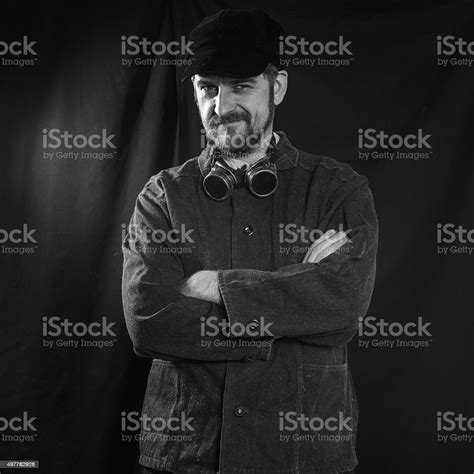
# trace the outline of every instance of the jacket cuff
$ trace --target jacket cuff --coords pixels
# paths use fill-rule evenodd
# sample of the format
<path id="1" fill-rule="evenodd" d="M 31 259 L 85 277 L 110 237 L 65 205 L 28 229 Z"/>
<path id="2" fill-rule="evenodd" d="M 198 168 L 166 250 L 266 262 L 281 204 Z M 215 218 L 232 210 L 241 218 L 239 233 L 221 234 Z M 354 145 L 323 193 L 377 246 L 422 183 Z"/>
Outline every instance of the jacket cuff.
<path id="1" fill-rule="evenodd" d="M 232 270 L 218 270 L 217 274 L 219 290 L 226 310 L 230 331 L 229 337 L 233 338 L 240 337 L 244 337 L 254 341 L 264 340 L 265 341 L 270 341 L 270 349 L 275 337 L 272 328 L 273 322 L 264 317 L 265 309 L 260 308 L 257 315 L 248 302 L 243 302 L 239 289 L 233 288 L 231 284 L 232 276 Z"/>

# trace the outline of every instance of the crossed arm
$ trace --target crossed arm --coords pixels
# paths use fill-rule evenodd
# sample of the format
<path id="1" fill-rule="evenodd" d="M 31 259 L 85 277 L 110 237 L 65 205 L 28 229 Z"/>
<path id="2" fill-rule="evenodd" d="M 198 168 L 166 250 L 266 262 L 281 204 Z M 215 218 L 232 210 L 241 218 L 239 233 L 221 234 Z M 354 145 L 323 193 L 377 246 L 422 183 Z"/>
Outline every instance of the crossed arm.
<path id="1" fill-rule="evenodd" d="M 195 273 L 183 281 L 179 289 L 182 295 L 199 299 L 219 305 L 223 305 L 222 296 L 219 287 L 217 271 L 203 270 Z M 345 244 L 350 241 L 344 231 L 337 232 L 332 229 L 325 233 L 311 245 L 306 253 L 302 263 L 318 263 L 341 248 Z"/>
<path id="2" fill-rule="evenodd" d="M 262 271 L 254 269 L 232 269 L 212 271 L 199 271 L 191 275 L 186 274 L 179 255 L 169 251 L 146 252 L 146 245 L 135 244 L 128 235 L 123 244 L 124 261 L 122 287 L 123 304 L 126 323 L 136 354 L 143 357 L 219 361 L 240 360 L 247 357 L 268 360 L 274 339 L 291 338 L 315 344 L 333 345 L 345 343 L 353 337 L 358 324 L 358 318 L 365 315 L 370 301 L 375 279 L 375 265 L 378 235 L 378 224 L 372 197 L 365 178 L 359 176 L 347 181 L 332 194 L 318 223 L 318 228 L 327 233 L 312 245 L 301 263 L 286 265 L 271 271 Z M 208 337 L 202 334 L 202 321 L 212 318 L 230 323 L 248 324 L 257 316 L 271 322 L 273 336 L 266 348 L 244 347 L 230 348 L 226 343 L 229 338 L 222 336 Z M 171 230 L 170 215 L 162 186 L 159 182 L 154 182 L 139 195 L 131 223 L 136 228 Z M 330 232 L 334 228 L 350 229 L 350 251 L 336 252 L 347 240 L 346 234 Z M 159 246 L 171 246 L 165 242 Z"/>

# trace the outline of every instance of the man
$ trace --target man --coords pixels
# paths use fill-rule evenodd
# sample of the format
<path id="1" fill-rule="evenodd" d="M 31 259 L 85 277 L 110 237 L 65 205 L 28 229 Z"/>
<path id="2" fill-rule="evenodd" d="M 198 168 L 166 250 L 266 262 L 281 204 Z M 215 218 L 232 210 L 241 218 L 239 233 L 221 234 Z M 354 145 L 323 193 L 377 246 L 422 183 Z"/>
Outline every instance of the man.
<path id="1" fill-rule="evenodd" d="M 200 156 L 153 176 L 139 195 L 124 244 L 123 302 L 127 326 L 137 355 L 153 359 L 143 406 L 140 458 L 143 472 L 230 473 L 276 472 L 281 473 L 327 473 L 350 472 L 357 464 L 355 449 L 358 412 L 352 379 L 347 363 L 347 343 L 354 335 L 360 318 L 367 312 L 374 284 L 378 228 L 372 197 L 365 178 L 354 172 L 348 165 L 296 150 L 283 132 L 273 133 L 274 109 L 283 101 L 287 88 L 288 73 L 280 68 L 278 41 L 284 30 L 260 10 L 225 10 L 207 18 L 191 33 L 194 55 L 182 78 L 191 79 L 198 108 L 209 143 Z"/>

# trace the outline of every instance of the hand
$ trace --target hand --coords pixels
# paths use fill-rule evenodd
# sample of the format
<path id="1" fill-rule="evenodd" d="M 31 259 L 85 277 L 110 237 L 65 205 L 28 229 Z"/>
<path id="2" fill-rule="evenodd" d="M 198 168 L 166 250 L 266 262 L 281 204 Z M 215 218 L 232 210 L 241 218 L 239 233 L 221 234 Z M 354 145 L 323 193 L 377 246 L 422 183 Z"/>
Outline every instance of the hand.
<path id="1" fill-rule="evenodd" d="M 203 270 L 195 273 L 183 281 L 179 289 L 180 293 L 186 296 L 204 300 L 216 304 L 222 305 L 223 303 L 218 284 L 217 271 L 211 271 Z"/>
<path id="2" fill-rule="evenodd" d="M 344 231 L 337 232 L 331 229 L 314 242 L 308 250 L 303 260 L 303 263 L 318 263 L 325 258 L 340 249 L 345 243 L 350 242 L 350 240 Z"/>

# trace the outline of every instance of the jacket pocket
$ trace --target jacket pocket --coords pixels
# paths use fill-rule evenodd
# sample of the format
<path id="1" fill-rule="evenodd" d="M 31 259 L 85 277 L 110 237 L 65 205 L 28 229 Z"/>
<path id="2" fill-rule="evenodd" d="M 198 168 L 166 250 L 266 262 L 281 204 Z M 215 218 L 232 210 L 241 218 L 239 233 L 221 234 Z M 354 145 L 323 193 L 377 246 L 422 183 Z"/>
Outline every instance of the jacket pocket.
<path id="1" fill-rule="evenodd" d="M 150 457 L 161 461 L 162 465 L 170 465 L 175 462 L 182 464 L 212 464 L 217 456 L 215 449 L 218 445 L 216 441 L 219 429 L 219 412 L 212 411 L 214 406 L 219 410 L 219 405 L 210 403 L 209 395 L 212 380 L 203 364 L 192 364 L 185 362 L 177 362 L 155 359 L 149 372 L 142 412 L 142 418 L 147 422 L 142 424 L 140 440 L 140 451 L 143 456 Z"/>
<path id="2" fill-rule="evenodd" d="M 302 464 L 302 468 L 311 470 L 317 467 L 337 467 L 341 469 L 347 467 L 356 462 L 355 449 L 356 433 L 358 420 L 357 405 L 351 375 L 347 364 L 337 365 L 320 365 L 302 364 L 302 420 L 299 426 L 300 430 L 300 457 Z"/>
<path id="3" fill-rule="evenodd" d="M 180 382 L 178 372 L 173 362 L 159 359 L 154 359 L 148 375 L 147 386 L 142 411 L 142 419 L 140 437 L 140 452 L 147 456 L 164 460 L 174 457 L 176 448 L 179 444 L 178 440 L 185 435 L 181 426 L 181 407 L 177 396 L 180 392 Z"/>

